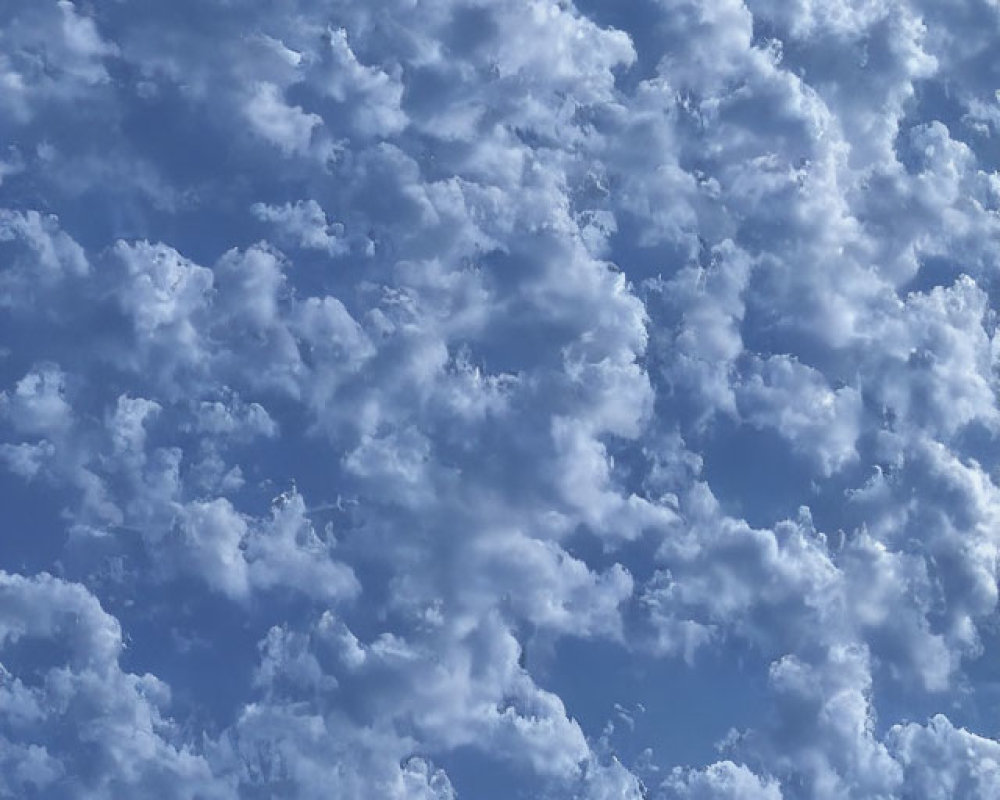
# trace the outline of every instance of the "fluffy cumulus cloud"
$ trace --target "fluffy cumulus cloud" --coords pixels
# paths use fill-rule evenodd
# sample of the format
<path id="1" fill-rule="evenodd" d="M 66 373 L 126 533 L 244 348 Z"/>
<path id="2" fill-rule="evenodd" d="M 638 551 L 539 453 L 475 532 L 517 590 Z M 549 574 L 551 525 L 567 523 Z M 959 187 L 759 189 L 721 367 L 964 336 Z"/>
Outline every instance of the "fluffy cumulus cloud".
<path id="1" fill-rule="evenodd" d="M 1000 488 L 997 301 L 1000 275 L 1000 6 L 983 0 L 427 0 L 177 0 L 169 4 L 0 0 L 0 783 L 2 798 L 558 798 L 693 800 L 936 800 L 1000 796 L 1000 695 L 997 691 Z"/>

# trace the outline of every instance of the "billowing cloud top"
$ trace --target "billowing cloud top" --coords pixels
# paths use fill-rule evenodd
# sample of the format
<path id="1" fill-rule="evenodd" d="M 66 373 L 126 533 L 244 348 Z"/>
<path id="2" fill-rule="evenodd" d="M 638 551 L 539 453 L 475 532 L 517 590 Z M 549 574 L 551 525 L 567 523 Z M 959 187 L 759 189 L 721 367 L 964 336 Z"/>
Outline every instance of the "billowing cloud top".
<path id="1" fill-rule="evenodd" d="M 1000 6 L 990 0 L 174 0 L 164 3 L 0 0 L 0 796 L 14 798 L 179 798 L 834 800 L 1000 798 L 998 573 L 1000 514 L 997 298 L 1000 252 Z"/>

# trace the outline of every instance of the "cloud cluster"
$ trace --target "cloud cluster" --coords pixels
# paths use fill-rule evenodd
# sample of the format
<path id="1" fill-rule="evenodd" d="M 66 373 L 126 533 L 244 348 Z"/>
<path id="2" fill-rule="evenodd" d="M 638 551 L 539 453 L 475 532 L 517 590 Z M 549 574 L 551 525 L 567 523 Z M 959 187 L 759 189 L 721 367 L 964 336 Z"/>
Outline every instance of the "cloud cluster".
<path id="1" fill-rule="evenodd" d="M 15 797 L 550 797 L 766 800 L 987 796 L 1000 790 L 992 679 L 1000 538 L 996 310 L 1000 215 L 997 6 L 986 2 L 695 0 L 382 0 L 184 1 L 155 5 L 0 1 L 0 331 L 0 482 L 11 554 L 0 559 L 0 795 Z M 701 728 L 672 713 L 668 677 L 654 683 L 670 700 L 654 728 L 600 729 L 601 698 L 635 691 L 612 682 L 611 653 L 644 674 L 697 673 L 709 659 L 738 664 L 753 681 L 702 687 L 705 713 L 732 704 L 730 732 L 686 764 L 670 744 Z M 576 641 L 593 659 L 566 664 L 565 642 Z"/>

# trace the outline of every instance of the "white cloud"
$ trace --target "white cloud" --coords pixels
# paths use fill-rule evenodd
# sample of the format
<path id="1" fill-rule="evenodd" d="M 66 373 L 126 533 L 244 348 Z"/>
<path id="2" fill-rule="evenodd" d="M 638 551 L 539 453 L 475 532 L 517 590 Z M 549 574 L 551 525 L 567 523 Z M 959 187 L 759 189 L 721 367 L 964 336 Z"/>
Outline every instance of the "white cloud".
<path id="1" fill-rule="evenodd" d="M 689 800 L 780 800 L 783 796 L 778 782 L 757 776 L 745 766 L 728 761 L 722 761 L 713 764 L 701 771 L 686 771 L 678 769 L 664 784 L 668 797 Z"/>
<path id="2" fill-rule="evenodd" d="M 122 309 L 132 320 L 141 346 L 156 350 L 167 349 L 170 358 L 197 363 L 201 359 L 202 346 L 196 317 L 208 309 L 213 289 L 212 272 L 193 263 L 168 246 L 141 241 L 133 244 L 118 241 L 114 252 L 126 270 L 117 292 Z"/>
<path id="3" fill-rule="evenodd" d="M 0 720 L 0 794 L 454 798 L 495 777 L 532 796 L 756 799 L 982 795 L 995 791 L 996 743 L 961 713 L 990 696 L 970 664 L 996 656 L 989 625 L 997 605 L 996 284 L 1000 190 L 994 147 L 996 11 L 981 3 L 664 0 L 631 6 L 549 0 L 207 3 L 89 5 L 64 1 L 16 9 L 0 23 L 0 129 L 11 145 L 0 163 L 0 305 L 4 306 L 0 446 L 19 554 L 67 577 L 2 578 L 9 598 Z M 700 657 L 746 655 L 768 680 L 770 714 L 750 709 L 716 754 L 678 765 L 661 745 L 685 720 L 633 730 L 666 756 L 645 767 L 590 728 L 602 692 L 602 659 L 550 676 L 525 653 L 529 639 L 558 649 L 566 636 L 655 672 L 672 658 L 697 671 Z M 120 625 L 100 604 L 127 620 L 145 658 L 178 681 L 175 725 L 164 682 L 126 670 Z M 191 669 L 199 637 L 219 641 L 210 667 Z"/>
<path id="4" fill-rule="evenodd" d="M 314 69 L 311 79 L 322 94 L 335 100 L 339 104 L 338 113 L 350 116 L 354 125 L 362 135 L 383 136 L 397 134 L 405 128 L 407 121 L 406 115 L 400 107 L 404 88 L 398 75 L 390 75 L 379 69 L 361 64 L 349 45 L 347 33 L 343 28 L 329 30 L 325 37 L 328 48 L 322 55 L 321 66 Z"/>
<path id="5" fill-rule="evenodd" d="M 151 793 L 170 798 L 233 797 L 226 781 L 214 779 L 206 760 L 180 741 L 179 730 L 164 712 L 170 696 L 168 687 L 151 674 L 137 675 L 123 670 L 119 662 L 123 648 L 121 626 L 82 585 L 61 581 L 46 574 L 30 577 L 0 573 L 0 648 L 6 664 L 17 669 L 19 643 L 42 642 L 45 657 L 21 675 L 4 668 L 0 690 L 4 710 L 0 717 L 0 763 L 5 763 L 0 791 L 13 796 L 27 793 L 112 798 L 122 792 Z M 60 736 L 51 736 L 52 726 L 59 726 Z"/>
<path id="6" fill-rule="evenodd" d="M 35 368 L 18 381 L 10 392 L 0 393 L 0 412 L 19 434 L 58 436 L 72 424 L 73 411 L 66 399 L 66 374 L 55 364 L 43 364 Z"/>
<path id="7" fill-rule="evenodd" d="M 33 252 L 34 257 L 32 265 L 40 271 L 34 275 L 36 280 L 49 281 L 63 274 L 84 275 L 89 271 L 89 265 L 82 247 L 58 227 L 58 219 L 52 215 L 42 217 L 35 209 L 20 213 L 4 208 L 0 213 L 0 241 L 22 240 Z"/>
<path id="8" fill-rule="evenodd" d="M 246 558 L 249 564 L 249 578 L 255 588 L 289 587 L 328 602 L 351 598 L 359 593 L 360 587 L 351 568 L 335 560 L 331 551 L 337 545 L 328 531 L 325 540 L 317 534 L 306 514 L 305 502 L 300 494 L 292 493 L 279 497 L 272 509 L 270 519 L 260 524 L 246 540 Z"/>
<path id="9" fill-rule="evenodd" d="M 255 216 L 262 220 L 276 225 L 280 236 L 299 247 L 325 251 L 332 256 L 340 255 L 346 252 L 347 248 L 336 227 L 328 222 L 324 211 L 315 200 L 310 199 L 280 206 L 255 203 L 251 209 Z"/>
<path id="10" fill-rule="evenodd" d="M 0 279 L 0 305 L 10 313 L 34 313 L 51 314 L 51 310 L 39 305 L 47 292 L 51 292 L 65 282 L 86 277 L 90 271 L 90 263 L 82 247 L 60 227 L 58 219 L 53 215 L 43 215 L 34 210 L 20 211 L 0 208 L 0 251 L 4 254 L 7 265 Z"/>
<path id="11" fill-rule="evenodd" d="M 244 112 L 255 133 L 268 142 L 276 146 L 287 156 L 305 154 L 309 150 L 314 129 L 322 123 L 322 119 L 318 115 L 306 112 L 299 106 L 289 105 L 283 98 L 279 87 L 271 83 L 261 82 L 255 86 L 244 107 Z"/>
<path id="12" fill-rule="evenodd" d="M 0 36 L 6 54 L 0 61 L 0 75 L 7 91 L 1 106 L 9 120 L 21 124 L 28 123 L 48 105 L 73 104 L 85 98 L 93 100 L 98 90 L 111 81 L 106 63 L 118 53 L 117 47 L 102 36 L 91 14 L 81 14 L 76 4 L 67 0 L 13 10 L 5 20 Z"/>
<path id="13" fill-rule="evenodd" d="M 936 715 L 925 727 L 912 723 L 893 726 L 888 736 L 893 752 L 906 770 L 904 791 L 930 799 L 952 797 L 964 793 L 973 796 L 987 796 L 1000 790 L 1000 746 L 996 741 L 978 736 L 955 726 L 944 715 Z"/>
<path id="14" fill-rule="evenodd" d="M 237 395 L 224 401 L 203 401 L 198 405 L 196 427 L 201 432 L 221 436 L 250 439 L 259 436 L 271 438 L 277 435 L 279 431 L 277 424 L 264 407 L 258 403 L 245 403 Z"/>
<path id="15" fill-rule="evenodd" d="M 789 441 L 792 447 L 804 456 L 816 460 L 819 474 L 830 475 L 857 458 L 856 442 L 860 434 L 863 398 L 855 388 L 847 386 L 835 390 L 828 386 L 820 373 L 785 356 L 775 356 L 755 363 L 737 389 L 738 404 L 743 417 L 752 425 L 771 428 Z"/>

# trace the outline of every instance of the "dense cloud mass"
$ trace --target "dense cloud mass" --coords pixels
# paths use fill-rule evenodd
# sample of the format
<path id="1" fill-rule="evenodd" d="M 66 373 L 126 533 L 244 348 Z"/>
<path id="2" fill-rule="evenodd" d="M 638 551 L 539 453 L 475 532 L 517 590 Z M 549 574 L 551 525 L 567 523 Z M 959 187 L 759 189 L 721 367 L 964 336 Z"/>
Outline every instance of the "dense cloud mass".
<path id="1" fill-rule="evenodd" d="M 998 568 L 1000 564 L 1000 334 L 1000 5 L 990 0 L 489 0 L 0 0 L 0 796 L 14 798 L 290 798 L 686 800 L 933 800 L 1000 797 Z"/>

